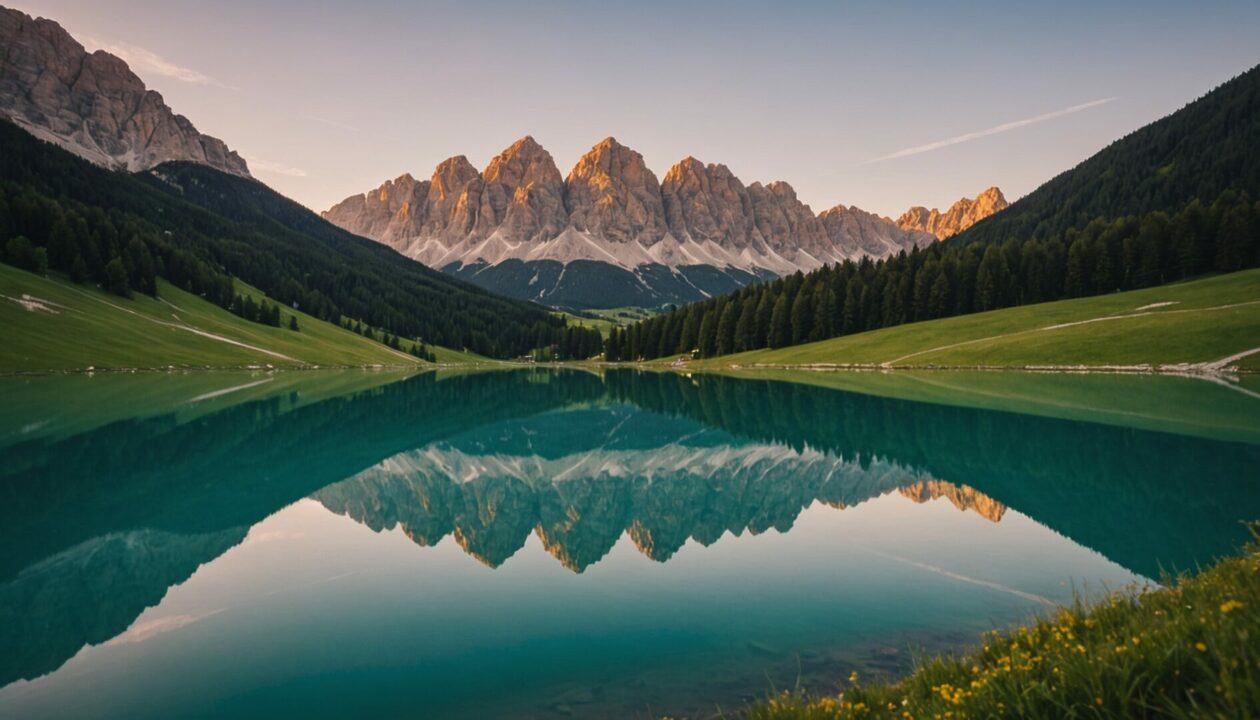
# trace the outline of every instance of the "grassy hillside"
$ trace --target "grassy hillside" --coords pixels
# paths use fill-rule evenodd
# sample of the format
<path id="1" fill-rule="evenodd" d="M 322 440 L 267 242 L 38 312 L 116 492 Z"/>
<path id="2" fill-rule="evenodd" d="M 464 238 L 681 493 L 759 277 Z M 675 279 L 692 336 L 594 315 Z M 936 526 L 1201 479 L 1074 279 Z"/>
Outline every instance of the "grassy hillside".
<path id="1" fill-rule="evenodd" d="M 0 120 L 0 247 L 12 241 L 46 251 L 47 266 L 72 277 L 89 278 L 102 287 L 152 290 L 155 275 L 226 308 L 231 303 L 231 277 L 246 281 L 281 303 L 332 322 L 347 316 L 404 337 L 421 337 L 432 344 L 468 348 L 493 357 L 514 357 L 567 337 L 563 319 L 532 303 L 500 297 L 405 258 L 388 247 L 344 231 L 255 180 L 231 176 L 194 163 L 166 163 L 144 173 L 110 172 L 35 138 L 10 122 Z M 11 264 L 35 269 L 39 265 L 21 260 L 27 253 L 6 251 L 20 260 Z M 109 268 L 114 259 L 120 262 L 111 280 Z"/>
<path id="2" fill-rule="evenodd" d="M 747 716 L 751 720 L 829 720 L 845 718 L 980 718 L 990 717 L 1063 718 L 1201 717 L 1226 718 L 1256 717 L 1260 710 L 1260 647 L 1253 640 L 1260 627 L 1260 552 L 1252 545 L 1241 556 L 1227 559 L 1202 574 L 1135 597 L 1119 594 L 1093 605 L 1076 604 L 1023 628 L 986 634 L 982 645 L 967 655 L 923 660 L 909 677 L 898 684 L 868 683 L 855 674 L 850 677 L 850 688 L 838 696 L 808 698 L 798 693 L 785 693 L 753 706 Z"/>
<path id="3" fill-rule="evenodd" d="M 158 299 L 138 294 L 127 300 L 87 285 L 76 285 L 58 277 L 43 277 L 0 264 L 0 325 L 5 331 L 5 340 L 0 350 L 0 372 L 58 371 L 94 368 L 236 367 L 270 365 L 278 367 L 383 365 L 412 367 L 425 364 L 416 358 L 281 305 L 281 328 L 249 322 L 161 280 Z M 472 361 L 473 356 L 435 348 L 440 362 Z M 238 290 L 261 298 L 259 291 L 240 284 Z M 299 331 L 288 330 L 289 318 L 297 316 Z"/>
<path id="4" fill-rule="evenodd" d="M 1250 270 L 1216 277 L 1115 294 L 1032 305 L 899 326 L 790 347 L 733 354 L 694 363 L 698 367 L 750 366 L 861 365 L 892 367 L 1027 367 L 1080 365 L 1093 366 L 1213 362 L 1260 346 L 1260 270 Z M 1243 369 L 1260 370 L 1260 352 L 1232 363 Z"/>

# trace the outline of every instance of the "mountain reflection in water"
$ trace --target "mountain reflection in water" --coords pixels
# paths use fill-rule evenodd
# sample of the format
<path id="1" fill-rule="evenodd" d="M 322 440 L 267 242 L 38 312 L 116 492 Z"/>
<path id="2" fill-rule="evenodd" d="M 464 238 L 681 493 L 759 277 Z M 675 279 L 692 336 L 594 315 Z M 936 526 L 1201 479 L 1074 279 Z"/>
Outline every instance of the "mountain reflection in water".
<path id="1" fill-rule="evenodd" d="M 996 523 L 1011 509 L 1142 576 L 1157 579 L 1161 568 L 1188 568 L 1232 550 L 1243 538 L 1237 521 L 1260 516 L 1260 495 L 1253 487 L 1260 446 L 1176 434 L 844 392 L 779 381 L 636 372 L 512 371 L 439 377 L 428 373 L 364 391 L 307 402 L 298 390 L 189 417 L 168 414 L 114 421 L 73 435 L 8 442 L 0 454 L 0 686 L 54 672 L 84 647 L 116 638 L 168 591 L 240 542 L 263 519 L 305 497 L 378 532 L 398 527 L 418 546 L 432 546 L 450 535 L 465 552 L 491 568 L 509 563 L 533 534 L 562 566 L 581 574 L 605 558 L 623 536 L 652 561 L 669 562 L 690 539 L 707 548 L 730 534 L 790 533 L 802 512 L 817 502 L 844 510 L 893 493 L 921 503 L 938 497 Z"/>

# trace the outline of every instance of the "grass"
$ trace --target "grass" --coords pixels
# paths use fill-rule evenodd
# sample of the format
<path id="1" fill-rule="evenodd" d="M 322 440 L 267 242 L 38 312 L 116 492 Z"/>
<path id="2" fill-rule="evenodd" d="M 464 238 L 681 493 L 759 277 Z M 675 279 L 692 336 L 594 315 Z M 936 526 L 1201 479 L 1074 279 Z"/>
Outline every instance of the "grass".
<path id="1" fill-rule="evenodd" d="M 1148 365 L 1209 362 L 1260 346 L 1260 269 L 1109 295 L 1053 302 L 904 325 L 785 348 L 750 351 L 692 363 L 699 367 L 728 367 L 734 365 L 885 365 L 893 367 L 994 367 Z M 1259 352 L 1236 363 L 1240 369 L 1260 370 Z M 1089 320 L 1094 322 L 1056 327 Z"/>
<path id="2" fill-rule="evenodd" d="M 280 328 L 249 322 L 161 280 L 157 299 L 139 295 L 127 300 L 90 286 L 79 286 L 57 276 L 43 277 L 0 264 L 0 323 L 6 338 L 0 353 L 0 373 L 80 370 L 85 369 L 232 368 L 270 365 L 276 367 L 346 366 L 428 366 L 416 358 L 284 306 Z M 439 362 L 469 362 L 479 360 L 474 355 L 435 348 Z M 28 296 L 41 302 L 36 309 L 28 309 L 19 301 Z M 238 283 L 238 290 L 262 299 L 260 291 Z M 297 316 L 299 331 L 288 330 L 289 318 Z"/>
<path id="3" fill-rule="evenodd" d="M 1239 718 L 1260 716 L 1260 564 L 1260 548 L 1253 545 L 1196 576 L 1169 580 L 1169 587 L 1138 594 L 1117 594 L 1093 604 L 1079 603 L 1018 629 L 986 633 L 980 647 L 966 655 L 920 660 L 910 676 L 895 684 L 865 683 L 856 675 L 850 676 L 850 686 L 838 696 L 812 697 L 800 690 L 776 695 L 748 709 L 748 720 L 830 720 L 844 718 L 978 718 L 985 717 L 1061 718 L 1202 717 Z"/>
<path id="4" fill-rule="evenodd" d="M 558 310 L 557 314 L 564 317 L 570 324 L 596 328 L 606 339 L 611 329 L 627 325 L 652 316 L 655 312 L 647 309 L 635 307 L 624 307 L 608 309 L 594 309 L 582 311 L 584 315 L 579 315 Z"/>

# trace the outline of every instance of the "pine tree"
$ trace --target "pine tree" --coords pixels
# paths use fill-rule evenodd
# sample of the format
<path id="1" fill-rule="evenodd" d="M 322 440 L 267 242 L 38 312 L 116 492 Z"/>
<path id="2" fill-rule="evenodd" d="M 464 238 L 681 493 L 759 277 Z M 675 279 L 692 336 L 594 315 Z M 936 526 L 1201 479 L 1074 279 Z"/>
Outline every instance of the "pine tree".
<path id="1" fill-rule="evenodd" d="M 755 294 L 750 294 L 740 303 L 741 307 L 739 317 L 734 330 L 734 351 L 739 352 L 750 350 L 756 348 L 755 330 L 757 310 L 759 305 L 758 298 Z"/>
<path id="2" fill-rule="evenodd" d="M 118 257 L 114 257 L 105 267 L 105 289 L 115 294 L 125 297 L 131 297 L 131 291 L 128 283 L 127 272 L 123 264 L 122 259 Z"/>
<path id="3" fill-rule="evenodd" d="M 780 293 L 774 303 L 768 332 L 769 336 L 768 347 L 773 348 L 781 348 L 790 344 L 792 331 L 790 317 L 790 311 L 787 293 Z"/>
<path id="4" fill-rule="evenodd" d="M 750 348 L 763 348 L 769 346 L 769 336 L 772 319 L 773 307 L 775 299 L 771 290 L 764 290 L 758 299 L 756 313 L 754 318 L 753 337 Z"/>
<path id="5" fill-rule="evenodd" d="M 717 327 L 717 336 L 715 346 L 717 355 L 727 355 L 734 351 L 735 343 L 735 329 L 738 322 L 737 316 L 739 304 L 733 300 L 726 303 L 722 311 Z"/>
<path id="6" fill-rule="evenodd" d="M 812 308 L 813 304 L 812 293 L 807 290 L 801 290 L 794 298 L 790 312 L 791 334 L 791 344 L 799 344 L 804 342 L 809 338 L 812 320 Z"/>
<path id="7" fill-rule="evenodd" d="M 81 255 L 76 253 L 69 269 L 69 274 L 73 283 L 80 284 L 86 282 L 89 277 L 89 272 L 86 263 Z"/>
<path id="8" fill-rule="evenodd" d="M 717 320 L 714 312 L 705 312 L 700 322 L 698 344 L 701 357 L 711 357 L 716 353 L 717 347 Z"/>

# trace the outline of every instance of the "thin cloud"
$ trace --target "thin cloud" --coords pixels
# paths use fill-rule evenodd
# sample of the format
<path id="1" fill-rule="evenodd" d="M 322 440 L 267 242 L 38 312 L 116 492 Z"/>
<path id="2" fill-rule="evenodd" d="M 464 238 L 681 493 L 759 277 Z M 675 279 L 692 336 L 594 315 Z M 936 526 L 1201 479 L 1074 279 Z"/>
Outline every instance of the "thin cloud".
<path id="1" fill-rule="evenodd" d="M 309 176 L 305 170 L 269 161 L 250 155 L 242 155 L 249 165 L 252 170 L 278 175 L 297 178 L 304 178 Z"/>
<path id="2" fill-rule="evenodd" d="M 125 43 L 112 43 L 85 36 L 84 41 L 85 45 L 106 51 L 122 59 L 138 74 L 150 73 L 188 83 L 231 90 L 237 89 L 199 71 L 179 65 L 145 48 Z"/>
<path id="3" fill-rule="evenodd" d="M 869 164 L 916 155 L 967 142 L 977 139 L 1032 125 L 1069 115 L 1106 104 L 1118 98 L 1109 97 L 1084 103 L 1036 116 L 1002 124 L 983 130 L 959 135 L 943 140 L 908 148 L 883 156 L 869 160 L 862 164 Z"/>
<path id="4" fill-rule="evenodd" d="M 308 118 L 319 123 L 332 127 L 352 132 L 360 132 L 360 129 L 351 125 L 334 120 L 314 115 L 307 115 Z"/>

